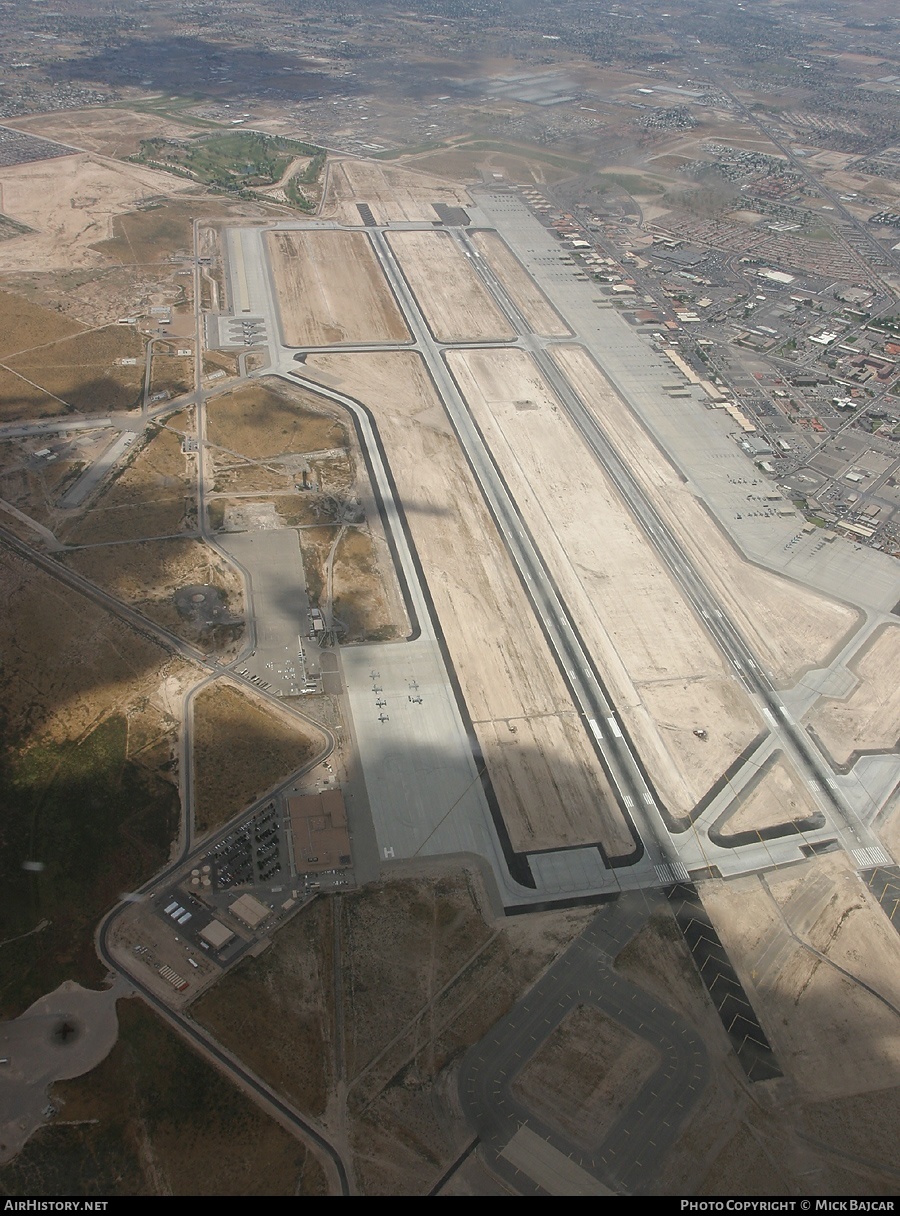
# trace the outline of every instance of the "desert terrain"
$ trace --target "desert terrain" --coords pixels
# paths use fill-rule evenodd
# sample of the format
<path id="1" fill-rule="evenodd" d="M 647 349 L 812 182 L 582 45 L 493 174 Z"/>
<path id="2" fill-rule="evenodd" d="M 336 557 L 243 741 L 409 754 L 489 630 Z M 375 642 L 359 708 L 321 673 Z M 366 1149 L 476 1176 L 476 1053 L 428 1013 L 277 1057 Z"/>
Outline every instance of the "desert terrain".
<path id="1" fill-rule="evenodd" d="M 277 284 L 284 342 L 292 346 L 320 346 L 360 342 L 401 342 L 409 338 L 407 329 L 365 234 L 325 230 L 321 231 L 278 231 L 265 234 L 267 249 Z"/>
<path id="2" fill-rule="evenodd" d="M 841 699 L 824 698 L 816 705 L 808 720 L 836 764 L 851 765 L 854 752 L 895 750 L 900 736 L 900 628 L 889 626 L 878 631 L 848 665 L 858 681 L 850 695 Z"/>
<path id="3" fill-rule="evenodd" d="M 445 231 L 398 231 L 390 234 L 388 240 L 434 337 L 443 342 L 509 340 L 515 336 L 512 328 L 488 294 L 464 253 Z"/>

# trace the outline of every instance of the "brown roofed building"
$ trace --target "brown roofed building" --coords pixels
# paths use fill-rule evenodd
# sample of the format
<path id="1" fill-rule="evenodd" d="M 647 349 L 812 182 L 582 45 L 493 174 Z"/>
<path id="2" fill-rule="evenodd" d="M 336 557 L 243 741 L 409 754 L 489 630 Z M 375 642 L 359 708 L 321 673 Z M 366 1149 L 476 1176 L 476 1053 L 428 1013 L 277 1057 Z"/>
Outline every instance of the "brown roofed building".
<path id="1" fill-rule="evenodd" d="M 287 806 L 290 817 L 296 867 L 299 872 L 310 872 L 349 867 L 351 863 L 350 843 L 343 795 L 338 788 L 317 794 L 287 798 Z"/>

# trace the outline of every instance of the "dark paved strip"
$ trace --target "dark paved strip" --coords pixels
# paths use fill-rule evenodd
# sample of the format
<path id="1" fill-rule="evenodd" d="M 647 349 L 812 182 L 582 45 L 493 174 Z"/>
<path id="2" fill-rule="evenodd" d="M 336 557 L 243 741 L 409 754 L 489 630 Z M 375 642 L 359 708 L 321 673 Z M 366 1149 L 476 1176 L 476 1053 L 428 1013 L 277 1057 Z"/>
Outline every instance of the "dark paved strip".
<path id="1" fill-rule="evenodd" d="M 468 214 L 463 208 L 438 202 L 434 202 L 432 206 L 434 210 L 439 217 L 443 224 L 450 226 L 464 227 L 468 225 L 470 221 Z"/>
<path id="2" fill-rule="evenodd" d="M 439 1194 L 442 1189 L 454 1174 L 468 1158 L 477 1146 L 479 1142 L 477 1135 L 448 1168 L 428 1193 L 429 1196 L 435 1196 Z"/>
<path id="3" fill-rule="evenodd" d="M 373 227 L 376 226 L 376 221 L 369 205 L 364 203 L 359 203 L 355 205 L 365 226 Z"/>
<path id="4" fill-rule="evenodd" d="M 702 904 L 696 889 L 692 884 L 680 883 L 666 889 L 666 893 L 678 924 L 701 978 L 716 1009 L 741 1065 L 750 1081 L 768 1080 L 783 1075 L 766 1036 L 726 951 Z"/>
<path id="5" fill-rule="evenodd" d="M 866 872 L 861 875 L 876 896 L 884 911 L 896 930 L 900 934 L 900 867 L 891 866 L 889 867 L 877 867 Z"/>

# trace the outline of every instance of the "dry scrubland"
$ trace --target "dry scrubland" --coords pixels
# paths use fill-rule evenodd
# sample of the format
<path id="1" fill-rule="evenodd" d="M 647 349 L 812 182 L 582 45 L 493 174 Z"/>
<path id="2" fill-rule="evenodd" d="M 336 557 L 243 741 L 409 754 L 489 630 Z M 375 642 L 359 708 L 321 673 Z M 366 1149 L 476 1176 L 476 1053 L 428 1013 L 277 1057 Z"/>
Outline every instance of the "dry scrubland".
<path id="1" fill-rule="evenodd" d="M 220 200 L 193 197 L 185 200 L 168 199 L 162 205 L 146 210 L 129 210 L 113 218 L 110 237 L 94 243 L 93 248 L 105 258 L 129 267 L 134 267 L 163 262 L 176 255 L 190 256 L 193 248 L 193 220 L 201 211 L 204 220 L 223 218 L 237 219 L 242 213 L 241 207 Z M 185 286 L 190 284 L 185 275 Z"/>
<path id="2" fill-rule="evenodd" d="M 437 611 L 514 848 L 522 850 L 600 841 L 612 857 L 631 853 L 634 845 L 603 771 L 466 464 L 445 413 L 418 356 L 401 353 L 310 356 L 304 369 L 361 400 L 373 410 Z"/>
<path id="3" fill-rule="evenodd" d="M 141 139 L 155 137 L 184 138 L 189 129 L 189 120 L 175 121 L 158 114 L 148 114 L 116 107 L 46 113 L 8 121 L 6 125 L 107 157 L 125 157 L 139 150 Z"/>
<path id="4" fill-rule="evenodd" d="M 720 775 L 755 737 L 762 724 L 742 687 L 732 675 L 611 482 L 569 422 L 529 356 L 521 351 L 450 352 L 447 361 L 608 687 L 662 798 L 673 814 L 686 815 Z M 694 728 L 708 731 L 707 739 L 697 739 Z"/>
<path id="5" fill-rule="evenodd" d="M 851 763 L 854 752 L 872 750 L 890 751 L 896 748 L 900 737 L 900 627 L 888 626 L 876 632 L 849 666 L 859 681 L 848 697 L 839 699 L 824 698 L 818 702 L 808 720 L 836 763 L 843 765 Z"/>
<path id="6" fill-rule="evenodd" d="M 15 294 L 4 291 L 0 293 L 0 421 L 65 413 L 68 406 L 91 413 L 130 408 L 138 402 L 143 372 L 140 362 L 132 367 L 117 366 L 117 359 L 142 357 L 143 344 L 134 327 L 113 325 L 93 329 Z"/>
<path id="7" fill-rule="evenodd" d="M 395 231 L 387 239 L 433 335 L 443 342 L 510 340 L 515 336 L 514 331 L 486 290 L 468 258 L 448 233 L 441 231 Z"/>
<path id="8" fill-rule="evenodd" d="M 0 273 L 28 270 L 66 270 L 97 265 L 98 254 L 91 246 L 113 236 L 113 218 L 133 209 L 147 195 L 169 195 L 183 193 L 190 185 L 163 172 L 109 160 L 92 153 L 78 153 L 62 159 L 37 162 L 0 169 L 4 213 L 28 225 L 35 231 L 0 245 Z"/>
<path id="9" fill-rule="evenodd" d="M 896 1006 L 900 1005 L 900 937 L 845 855 L 835 853 L 811 865 L 792 868 L 761 879 L 746 878 L 730 884 L 703 884 L 702 899 L 740 975 L 783 1069 L 802 1101 L 817 1101 L 900 1085 L 900 1044 L 896 1032 L 897 1015 L 875 997 L 790 936 L 791 932 Z"/>
<path id="10" fill-rule="evenodd" d="M 463 188 L 431 175 L 374 163 L 370 161 L 334 160 L 329 162 L 326 195 L 320 214 L 348 225 L 363 224 L 356 203 L 369 204 L 377 223 L 410 220 L 436 221 L 438 217 L 431 204 L 435 202 L 466 206 L 469 202 L 468 194 Z"/>
<path id="11" fill-rule="evenodd" d="M 325 737 L 313 727 L 229 683 L 220 681 L 199 692 L 193 702 L 194 746 L 194 769 L 196 800 L 196 829 L 201 833 L 227 821 L 272 786 L 309 762 L 325 748 Z"/>
<path id="12" fill-rule="evenodd" d="M 556 165 L 535 148 L 530 155 L 528 149 L 497 149 L 460 146 L 413 157 L 405 162 L 410 168 L 414 167 L 421 172 L 428 172 L 459 181 L 482 183 L 487 173 L 502 172 L 511 182 L 526 183 L 555 183 L 573 176 L 573 170 Z"/>
<path id="13" fill-rule="evenodd" d="M 109 443 L 110 432 L 106 429 L 80 433 L 78 441 L 63 449 L 59 460 L 50 463 L 32 458 L 32 452 L 38 444 L 34 439 L 9 440 L 0 445 L 0 497 L 34 520 L 52 528 L 60 519 L 61 513 L 57 506 L 59 498 L 81 473 L 86 462 L 98 456 Z M 24 535 L 30 544 L 40 543 L 37 535 L 32 531 Z M 8 515 L 4 521 L 6 527 L 15 527 L 16 521 Z"/>
<path id="14" fill-rule="evenodd" d="M 252 459 L 325 451 L 347 447 L 349 440 L 348 426 L 323 409 L 323 400 L 299 388 L 289 388 L 281 382 L 267 380 L 264 385 L 256 384 L 216 398 L 208 404 L 207 438 L 209 442 Z"/>
<path id="15" fill-rule="evenodd" d="M 304 1114 L 321 1120 L 335 1083 L 333 918 L 339 906 L 336 901 L 319 899 L 301 910 L 276 935 L 270 948 L 258 958 L 244 960 L 191 1006 L 190 1017 L 209 1029 L 221 1043 L 236 1053 L 249 1068 L 272 1084 Z"/>
<path id="16" fill-rule="evenodd" d="M 127 890 L 136 887 L 165 862 L 175 829 L 178 803 L 172 770 L 181 694 L 197 677 L 192 667 L 88 600 L 0 547 L 0 596 L 4 605 L 0 626 L 4 671 L 4 697 L 0 759 L 0 806 L 4 835 L 0 871 L 6 896 L 0 915 L 0 940 L 4 940 L 4 965 L 0 972 L 0 1017 L 14 1016 L 74 973 L 85 983 L 100 983 L 105 973 L 96 957 L 92 938 L 98 916 Z M 21 870 L 23 860 L 42 861 L 45 869 L 33 874 Z M 49 922 L 43 932 L 24 937 L 44 918 Z"/>
<path id="17" fill-rule="evenodd" d="M 219 555 L 198 541 L 187 539 L 173 539 L 158 541 L 139 541 L 129 545 L 81 549 L 65 554 L 64 563 L 160 625 L 188 641 L 199 641 L 202 633 L 198 624 L 182 617 L 176 609 L 173 597 L 176 590 L 189 584 L 205 584 L 215 586 L 222 592 L 231 615 L 240 619 L 244 612 L 242 580 L 235 570 Z M 207 632 L 206 645 L 211 640 Z"/>
<path id="18" fill-rule="evenodd" d="M 546 337 L 571 337 L 571 331 L 497 232 L 478 231 L 472 234 L 472 241 L 495 273 L 533 332 Z"/>
<path id="19" fill-rule="evenodd" d="M 301 230 L 267 232 L 265 238 L 268 255 L 278 286 L 278 298 L 283 340 L 289 346 L 324 346 L 342 343 L 371 342 L 401 342 L 409 339 L 407 328 L 365 233 L 334 231 Z"/>
<path id="20" fill-rule="evenodd" d="M 115 325 L 84 331 L 78 335 L 4 358 L 6 368 L 77 410 L 87 413 L 101 413 L 108 410 L 126 410 L 138 406 L 143 382 L 143 341 L 134 327 Z M 118 361 L 125 358 L 138 359 L 133 366 L 119 366 Z"/>
<path id="21" fill-rule="evenodd" d="M 592 914 L 583 910 L 533 916 L 493 927 L 482 920 L 480 883 L 465 874 L 444 869 L 423 877 L 396 878 L 348 895 L 314 901 L 278 933 L 271 948 L 256 960 L 247 959 L 193 1006 L 192 1013 L 308 1116 L 322 1120 L 331 1134 L 347 1140 L 363 1195 L 425 1194 L 470 1140 L 471 1133 L 454 1108 L 455 1066 L 466 1049 L 480 1039 Z M 334 1058 L 342 1027 L 341 1070 Z"/>
<path id="22" fill-rule="evenodd" d="M 51 1097 L 61 1114 L 48 1126 L 39 1130 L 13 1161 L 0 1169 L 0 1194 L 88 1195 L 135 1196 L 311 1196 L 328 1194 L 328 1180 L 315 1154 L 212 1066 L 184 1045 L 162 1019 L 137 1000 L 118 1002 L 119 1038 L 106 1060 L 84 1077 L 53 1086 Z"/>
<path id="23" fill-rule="evenodd" d="M 554 349 L 554 356 L 660 513 L 673 530 L 694 563 L 776 682 L 788 686 L 801 672 L 823 664 L 860 619 L 855 610 L 800 585 L 745 562 L 609 384 L 587 354 L 574 346 Z"/>
<path id="24" fill-rule="evenodd" d="M 117 478 L 107 481 L 86 512 L 74 523 L 59 533 L 67 544 L 90 544 L 164 536 L 185 530 L 187 510 L 193 510 L 193 483 L 181 445 L 181 434 L 160 427 L 140 449 Z M 170 421 L 175 427 L 184 422 L 183 415 L 175 415 Z"/>

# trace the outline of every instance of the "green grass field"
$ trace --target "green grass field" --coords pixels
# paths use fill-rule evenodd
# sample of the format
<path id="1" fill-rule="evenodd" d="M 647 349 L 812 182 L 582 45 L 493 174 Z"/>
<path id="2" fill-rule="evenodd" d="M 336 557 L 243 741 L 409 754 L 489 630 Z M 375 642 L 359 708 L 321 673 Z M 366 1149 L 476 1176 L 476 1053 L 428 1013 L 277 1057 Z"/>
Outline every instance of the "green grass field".
<path id="1" fill-rule="evenodd" d="M 294 158 L 305 156 L 313 158 L 306 171 L 298 176 L 298 181 L 308 185 L 316 180 L 324 162 L 325 152 L 320 148 L 293 140 L 245 130 L 192 138 L 181 141 L 158 138 L 141 141 L 141 150 L 132 159 L 140 162 L 171 169 L 204 184 L 231 191 L 241 191 L 252 187 L 269 186 L 279 181 Z"/>

